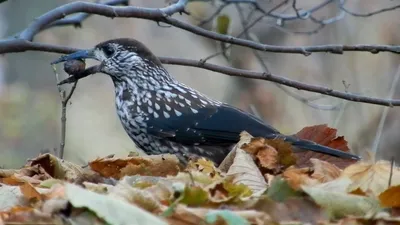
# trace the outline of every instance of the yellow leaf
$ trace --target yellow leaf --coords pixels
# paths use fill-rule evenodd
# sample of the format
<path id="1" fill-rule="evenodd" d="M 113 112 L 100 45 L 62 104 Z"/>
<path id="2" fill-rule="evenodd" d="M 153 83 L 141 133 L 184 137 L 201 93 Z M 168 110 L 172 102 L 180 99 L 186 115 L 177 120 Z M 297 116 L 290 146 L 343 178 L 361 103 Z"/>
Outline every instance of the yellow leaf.
<path id="1" fill-rule="evenodd" d="M 400 207 L 400 185 L 398 185 L 389 188 L 383 192 L 379 195 L 379 199 L 381 203 L 382 206 L 387 207 Z"/>
<path id="2" fill-rule="evenodd" d="M 216 32 L 222 34 L 228 34 L 230 25 L 230 19 L 228 15 L 219 15 L 216 19 Z"/>

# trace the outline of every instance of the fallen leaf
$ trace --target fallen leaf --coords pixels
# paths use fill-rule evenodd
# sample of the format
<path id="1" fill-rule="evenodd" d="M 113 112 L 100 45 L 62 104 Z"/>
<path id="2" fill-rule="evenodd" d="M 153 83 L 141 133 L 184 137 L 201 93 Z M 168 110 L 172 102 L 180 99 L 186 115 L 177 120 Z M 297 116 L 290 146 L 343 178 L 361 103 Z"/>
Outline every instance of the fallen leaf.
<path id="1" fill-rule="evenodd" d="M 304 128 L 296 134 L 296 137 L 301 138 L 299 139 L 309 140 L 321 145 L 329 147 L 346 152 L 350 151 L 347 141 L 342 136 L 337 137 L 337 130 L 329 127 L 325 124 L 310 126 Z M 358 161 L 351 159 L 345 159 L 328 155 L 326 154 L 310 151 L 300 151 L 294 153 L 297 159 L 296 164 L 299 167 L 307 167 L 311 166 L 311 162 L 309 160 L 312 158 L 323 160 L 337 166 L 337 167 L 342 169 Z"/>
<path id="2" fill-rule="evenodd" d="M 293 188 L 289 185 L 288 181 L 279 176 L 273 179 L 271 184 L 266 193 L 266 196 L 272 200 L 276 201 L 281 202 L 287 199 L 288 198 L 301 195 L 301 192 L 298 191 Z"/>
<path id="3" fill-rule="evenodd" d="M 253 193 L 262 193 L 267 189 L 268 185 L 264 178 L 264 177 L 256 165 L 252 157 L 238 146 L 235 151 L 236 152 L 234 160 L 226 175 L 227 176 L 234 176 L 233 183 L 235 184 L 240 183 L 245 185 L 252 190 Z"/>
<path id="4" fill-rule="evenodd" d="M 355 216 L 364 216 L 368 213 L 374 213 L 380 211 L 379 203 L 377 200 L 372 198 L 344 193 L 328 191 L 323 189 L 319 187 L 302 187 L 303 191 L 307 193 L 315 202 L 329 212 L 333 218 L 339 218 L 350 215 Z"/>
<path id="5" fill-rule="evenodd" d="M 179 202 L 185 204 L 189 206 L 201 206 L 208 202 L 209 198 L 209 194 L 207 191 L 200 187 L 196 186 L 192 186 L 186 185 L 184 190 L 182 194 L 182 197 Z"/>
<path id="6" fill-rule="evenodd" d="M 387 207 L 400 207 L 400 185 L 396 185 L 398 186 L 393 186 L 387 189 L 379 195 L 379 199 L 381 203 L 382 206 Z"/>
<path id="7" fill-rule="evenodd" d="M 195 161 L 189 161 L 186 170 L 190 172 L 197 171 L 201 172 L 212 178 L 219 179 L 221 178 L 221 171 L 216 167 L 212 161 L 204 158 L 200 158 Z"/>
<path id="8" fill-rule="evenodd" d="M 276 168 L 277 168 L 278 160 L 278 153 L 273 147 L 269 146 L 267 146 L 267 147 L 257 152 L 256 157 L 262 167 L 272 170 Z"/>
<path id="9" fill-rule="evenodd" d="M 24 197 L 28 200 L 34 200 L 34 199 L 38 200 L 42 200 L 42 196 L 41 195 L 31 184 L 27 182 L 20 186 L 19 187 Z"/>
<path id="10" fill-rule="evenodd" d="M 324 183 L 333 180 L 337 178 L 341 175 L 341 171 L 339 168 L 332 164 L 328 162 L 321 160 L 312 158 L 310 160 L 313 166 L 313 172 L 311 175 L 311 177 L 318 180 L 319 182 Z"/>
<path id="11" fill-rule="evenodd" d="M 269 139 L 258 137 L 254 137 L 247 135 L 243 136 L 244 137 L 251 140 L 248 140 L 239 147 L 251 155 L 257 160 L 257 164 L 262 168 L 271 170 L 275 173 L 279 173 L 283 169 L 295 164 L 296 160 L 292 152 L 292 147 L 290 143 L 286 142 L 282 139 Z"/>
<path id="12" fill-rule="evenodd" d="M 49 174 L 52 178 L 65 180 L 70 181 L 74 181 L 80 176 L 83 174 L 83 170 L 81 166 L 75 164 L 59 158 L 51 154 L 47 153 L 39 156 L 37 158 L 30 160 L 26 166 L 27 167 L 39 166 L 45 170 L 47 174 Z M 47 180 L 51 177 L 46 177 Z"/>
<path id="13" fill-rule="evenodd" d="M 221 219 L 225 221 L 227 225 L 250 225 L 250 224 L 247 220 L 240 216 L 235 213 L 235 212 L 227 210 L 212 210 L 214 211 L 209 211 L 205 216 L 205 221 L 210 224 L 214 224 L 215 223 L 219 220 Z"/>
<path id="14" fill-rule="evenodd" d="M 311 175 L 312 171 L 308 168 L 297 168 L 291 167 L 287 169 L 282 173 L 282 177 L 286 179 L 290 186 L 296 190 L 299 190 L 303 185 L 306 186 L 312 186 L 320 183 L 317 179 L 311 178 Z"/>
<path id="15" fill-rule="evenodd" d="M 136 188 L 132 187 L 128 181 L 128 179 L 124 179 L 120 180 L 114 188 L 113 186 L 106 188 L 108 189 L 108 193 L 110 197 L 114 197 L 116 199 L 120 199 L 134 204 L 149 212 L 161 212 L 162 208 L 160 203 L 153 194 L 149 192 L 145 189 L 143 190 Z"/>
<path id="16" fill-rule="evenodd" d="M 384 191 L 388 188 L 389 179 L 391 179 L 391 184 L 395 186 L 396 185 L 400 185 L 400 169 L 395 165 L 391 175 L 391 163 L 388 161 L 381 160 L 375 163 L 359 162 L 348 167 L 344 169 L 341 176 L 348 177 L 352 180 L 352 184 L 349 187 L 348 191 L 350 192 L 360 188 L 360 190 L 367 193 L 370 192 L 375 196 L 378 196 Z"/>
<path id="17" fill-rule="evenodd" d="M 323 209 L 313 201 L 309 198 L 291 196 L 282 201 L 278 202 L 274 201 L 269 198 L 262 197 L 250 208 L 255 210 L 268 213 L 275 222 L 276 220 L 280 224 L 285 224 L 285 222 L 295 221 L 299 224 L 319 224 L 319 222 L 326 221 L 329 219 Z"/>
<path id="18" fill-rule="evenodd" d="M 138 175 L 143 175 L 160 176 L 164 177 L 168 175 L 176 175 L 179 171 L 179 161 L 175 155 L 167 154 L 163 155 L 157 155 L 143 156 L 123 158 L 103 158 L 97 159 L 89 163 L 91 169 L 105 177 L 112 177 L 116 179 L 119 179 L 125 176 Z"/>
<path id="19" fill-rule="evenodd" d="M 88 208 L 98 216 L 110 224 L 118 224 L 147 225 L 167 225 L 167 223 L 159 218 L 140 208 L 127 202 L 114 197 L 100 194 L 92 192 L 78 186 L 71 184 L 67 183 L 65 187 L 65 192 L 67 198 L 74 207 L 79 208 Z"/>

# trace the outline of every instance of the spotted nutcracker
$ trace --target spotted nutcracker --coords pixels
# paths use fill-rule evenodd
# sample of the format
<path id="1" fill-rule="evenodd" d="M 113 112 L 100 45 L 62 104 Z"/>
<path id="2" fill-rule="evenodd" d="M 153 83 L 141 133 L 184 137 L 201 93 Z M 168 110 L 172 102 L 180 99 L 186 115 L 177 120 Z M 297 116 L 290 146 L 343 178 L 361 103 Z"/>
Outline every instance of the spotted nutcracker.
<path id="1" fill-rule="evenodd" d="M 126 38 L 108 40 L 98 44 L 93 49 L 78 51 L 57 60 L 52 64 L 71 60 L 91 58 L 100 61 L 100 71 L 110 76 L 115 88 L 115 101 L 117 113 L 125 130 L 135 144 L 147 153 L 151 155 L 169 153 L 175 154 L 183 163 L 193 156 L 200 156 L 208 158 L 219 164 L 229 152 L 232 146 L 238 142 L 240 133 L 244 130 L 254 136 L 273 139 L 281 138 L 290 143 L 298 150 L 309 150 L 344 158 L 359 159 L 358 156 L 320 145 L 310 141 L 298 139 L 294 135 L 290 136 L 283 135 L 279 131 L 252 115 L 239 109 L 219 101 L 214 100 L 196 90 L 181 83 L 171 76 L 158 59 L 149 49 L 137 40 Z"/>

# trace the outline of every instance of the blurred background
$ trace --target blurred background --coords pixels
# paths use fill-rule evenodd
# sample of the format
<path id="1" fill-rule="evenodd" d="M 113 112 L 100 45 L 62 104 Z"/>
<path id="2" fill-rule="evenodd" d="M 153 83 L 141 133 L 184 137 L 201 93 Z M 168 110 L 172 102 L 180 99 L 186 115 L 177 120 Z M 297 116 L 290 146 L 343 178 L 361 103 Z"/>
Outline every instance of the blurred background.
<path id="1" fill-rule="evenodd" d="M 320 98 L 318 94 L 286 88 L 292 93 L 288 94 L 271 82 L 236 78 L 200 69 L 179 66 L 165 65 L 171 74 L 183 82 L 214 98 L 224 101 L 249 111 L 256 112 L 265 120 L 286 134 L 295 133 L 305 126 L 325 124 L 338 129 L 338 135 L 344 135 L 352 151 L 364 157 L 371 150 L 384 107 L 341 100 L 329 97 Z M 39 51 L 0 55 L 0 166 L 8 168 L 23 166 L 27 159 L 35 157 L 41 152 L 59 149 L 61 104 L 54 74 L 50 62 L 61 55 Z M 388 94 L 399 64 L 399 56 L 388 53 L 373 54 L 365 53 L 347 53 L 343 55 L 316 53 L 308 56 L 259 52 L 263 62 L 272 73 L 300 81 L 334 88 L 338 90 L 385 98 Z M 96 74 L 80 81 L 68 107 L 65 159 L 82 164 L 94 159 L 112 154 L 124 156 L 136 148 L 124 131 L 115 113 L 113 84 L 104 74 Z M 49 29 L 36 36 L 35 41 L 81 48 L 88 48 L 104 40 L 122 37 L 132 37 L 144 43 L 158 56 L 167 56 L 194 59 L 201 59 L 220 51 L 220 44 L 216 42 L 173 27 L 160 27 L 155 22 L 136 19 L 113 19 L 97 16 L 92 16 L 83 22 L 82 28 L 60 27 Z M 364 18 L 345 15 L 342 19 L 328 25 L 314 34 L 297 34 L 292 31 L 311 31 L 318 25 L 308 20 L 298 20 L 285 24 L 285 29 L 278 27 L 276 19 L 266 18 L 250 30 L 252 37 L 263 43 L 276 45 L 359 44 L 398 44 L 400 40 L 400 14 L 398 10 Z M 0 35 L 4 38 L 19 32 L 38 16 L 58 6 L 73 1 L 61 0 L 13 0 L 0 4 Z M 400 158 L 398 147 L 400 143 L 400 110 L 395 107 L 389 110 L 377 151 L 377 158 Z M 216 64 L 258 71 L 265 70 L 251 49 L 232 47 L 228 60 L 220 55 L 209 60 Z M 175 15 L 180 19 L 196 25 L 213 15 L 218 6 L 205 2 L 194 2 L 186 6 L 192 17 Z M 393 5 L 395 1 L 369 1 L 351 0 L 345 6 L 355 12 L 368 12 Z M 235 36 L 243 30 L 236 7 L 232 5 L 223 9 L 221 13 L 230 17 L 230 32 Z M 312 15 L 324 20 L 339 13 L 335 2 Z M 164 7 L 166 3 L 160 0 L 134 0 L 129 5 L 152 7 Z M 308 9 L 323 2 L 322 0 L 298 0 L 297 8 Z M 260 0 L 261 5 L 266 11 L 281 2 Z M 294 94 L 318 100 L 312 101 L 313 107 L 293 97 Z M 294 14 L 290 3 L 276 12 Z M 213 20 L 202 27 L 213 30 Z M 252 9 L 243 5 L 243 12 L 247 15 Z M 399 98 L 400 92 L 396 91 L 393 98 Z M 60 66 L 58 71 L 65 76 Z"/>

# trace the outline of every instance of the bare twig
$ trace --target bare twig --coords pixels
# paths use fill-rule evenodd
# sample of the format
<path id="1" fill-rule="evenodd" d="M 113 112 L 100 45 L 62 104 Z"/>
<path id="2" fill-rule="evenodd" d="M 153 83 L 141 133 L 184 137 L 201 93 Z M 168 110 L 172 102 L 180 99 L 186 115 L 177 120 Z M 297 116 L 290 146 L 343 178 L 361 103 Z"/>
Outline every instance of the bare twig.
<path id="1" fill-rule="evenodd" d="M 392 179 L 393 175 L 394 163 L 395 161 L 393 156 L 391 159 L 391 165 L 389 179 L 388 184 L 388 188 L 391 187 Z"/>
<path id="2" fill-rule="evenodd" d="M 383 130 L 386 119 L 390 108 L 384 108 L 380 120 L 377 130 L 374 142 L 372 147 L 371 152 L 375 154 L 375 157 L 378 150 L 379 145 Z M 396 90 L 396 88 L 400 79 L 400 65 L 397 69 L 396 74 L 395 74 L 392 82 L 390 83 L 392 84 L 388 94 L 387 98 L 392 98 Z"/>
<path id="3" fill-rule="evenodd" d="M 60 95 L 61 101 L 61 136 L 59 154 L 59 158 L 63 159 L 65 146 L 66 134 L 66 122 L 67 118 L 66 116 L 67 110 L 67 106 L 70 99 L 76 88 L 77 84 L 78 81 L 75 81 L 71 89 L 67 95 L 65 90 L 63 90 L 58 84 L 57 87 Z M 57 85 L 60 81 L 59 76 L 55 66 L 53 66 L 53 69 L 55 74 Z"/>
<path id="4" fill-rule="evenodd" d="M 400 53 L 400 46 L 388 45 L 326 45 L 294 47 L 290 46 L 277 46 L 267 45 L 248 40 L 233 37 L 206 30 L 175 19 L 170 16 L 175 13 L 184 12 L 184 8 L 188 0 L 180 0 L 175 3 L 167 7 L 159 9 L 135 7 L 117 7 L 85 2 L 74 2 L 61 6 L 46 13 L 38 18 L 15 38 L 7 39 L 0 41 L 0 54 L 15 52 L 32 51 L 40 51 L 62 53 L 70 53 L 79 49 L 77 49 L 54 45 L 32 42 L 35 35 L 48 25 L 69 15 L 75 13 L 87 13 L 100 15 L 108 17 L 133 17 L 167 23 L 171 25 L 211 39 L 264 51 L 283 53 L 290 53 L 308 55 L 314 52 L 328 52 L 336 54 L 341 54 L 346 51 L 361 51 L 374 53 L 385 52 Z M 351 101 L 368 103 L 389 106 L 395 106 L 400 105 L 400 100 L 396 100 L 376 98 L 336 91 L 326 87 L 306 84 L 268 73 L 263 73 L 243 70 L 219 66 L 194 60 L 160 57 L 163 63 L 198 67 L 230 75 L 256 79 L 267 80 L 298 89 L 319 93 L 344 99 Z M 318 6 L 307 11 L 311 12 L 330 3 L 333 0 L 329 0 Z M 283 19 L 290 19 L 288 16 Z"/>
<path id="5" fill-rule="evenodd" d="M 348 93 L 331 89 L 327 87 L 316 85 L 308 84 L 297 81 L 277 75 L 260 72 L 244 70 L 221 66 L 209 63 L 204 63 L 203 61 L 177 58 L 165 57 L 159 57 L 163 64 L 182 65 L 206 69 L 228 75 L 233 76 L 256 79 L 270 81 L 301 90 L 305 90 L 339 98 L 355 102 L 361 102 L 373 104 L 393 107 L 394 106 L 400 106 L 400 99 L 386 99 L 382 98 L 370 97 L 352 93 Z"/>
<path id="6" fill-rule="evenodd" d="M 302 54 L 307 56 L 313 53 L 322 52 L 326 52 L 336 54 L 342 54 L 347 51 L 369 52 L 375 54 L 381 52 L 385 52 L 400 53 L 400 46 L 394 45 L 328 45 L 306 46 L 297 47 L 293 46 L 276 46 L 263 44 L 252 41 L 221 34 L 198 27 L 178 20 L 169 16 L 175 13 L 184 11 L 184 7 L 188 0 L 179 0 L 177 3 L 161 9 L 157 9 L 136 7 L 117 7 L 85 2 L 74 2 L 61 6 L 46 13 L 38 18 L 15 38 L 7 39 L 0 41 L 0 54 L 30 50 L 42 50 L 49 46 L 42 46 L 32 45 L 31 41 L 35 35 L 48 25 L 71 14 L 82 12 L 100 15 L 113 18 L 116 17 L 134 17 L 166 23 L 175 27 L 180 28 L 199 35 L 223 42 L 242 46 L 263 51 L 279 53 L 285 53 Z"/>
<path id="7" fill-rule="evenodd" d="M 296 93 L 289 90 L 280 84 L 274 83 L 276 86 L 290 96 L 299 101 L 313 108 L 321 110 L 336 110 L 340 108 L 339 105 L 320 105 L 313 103 L 308 99 Z M 243 12 L 240 6 L 239 5 L 235 5 L 239 15 L 242 26 L 244 29 L 244 34 L 247 39 L 255 41 L 251 36 L 247 30 L 245 30 L 247 26 Z M 260 53 L 261 52 L 255 51 L 257 50 L 252 50 L 253 54 L 254 55 L 261 66 L 266 73 L 270 73 L 270 72 Z M 313 101 L 319 99 L 317 98 L 313 98 Z M 323 95 L 320 95 L 319 98 L 322 98 Z M 295 5 L 295 0 L 294 3 Z"/>
<path id="8" fill-rule="evenodd" d="M 391 7 L 384 8 L 370 12 L 366 13 L 360 13 L 351 11 L 345 8 L 343 4 L 340 4 L 339 6 L 342 10 L 351 15 L 357 17 L 368 17 L 379 14 L 385 12 L 392 11 L 400 8 L 400 5 L 396 5 Z"/>

